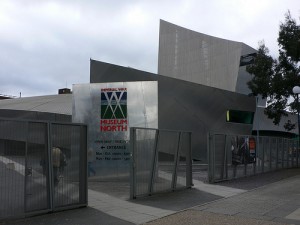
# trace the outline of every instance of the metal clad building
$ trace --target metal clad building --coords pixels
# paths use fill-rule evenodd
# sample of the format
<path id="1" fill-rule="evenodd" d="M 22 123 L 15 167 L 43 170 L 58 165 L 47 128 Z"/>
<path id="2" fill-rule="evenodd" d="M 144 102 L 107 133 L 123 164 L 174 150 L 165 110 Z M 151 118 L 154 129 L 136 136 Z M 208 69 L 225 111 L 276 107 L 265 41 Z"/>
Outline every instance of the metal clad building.
<path id="1" fill-rule="evenodd" d="M 207 132 L 215 132 L 237 134 L 251 134 L 252 128 L 252 124 L 244 124 L 230 123 L 226 122 L 226 112 L 231 109 L 245 111 L 255 112 L 255 98 L 240 94 L 199 84 L 150 73 L 130 68 L 115 65 L 97 61 L 91 59 L 90 70 L 90 82 L 95 83 L 141 81 L 158 81 L 158 129 L 166 129 L 192 131 L 192 145 L 193 157 L 196 159 L 206 160 Z"/>
<path id="2" fill-rule="evenodd" d="M 250 92 L 246 84 L 250 77 L 250 75 L 245 71 L 245 67 L 240 68 L 240 57 L 257 51 L 241 42 L 232 41 L 219 38 L 196 32 L 170 23 L 162 20 L 160 21 L 159 45 L 158 74 L 209 86 L 244 94 L 249 94 Z"/>

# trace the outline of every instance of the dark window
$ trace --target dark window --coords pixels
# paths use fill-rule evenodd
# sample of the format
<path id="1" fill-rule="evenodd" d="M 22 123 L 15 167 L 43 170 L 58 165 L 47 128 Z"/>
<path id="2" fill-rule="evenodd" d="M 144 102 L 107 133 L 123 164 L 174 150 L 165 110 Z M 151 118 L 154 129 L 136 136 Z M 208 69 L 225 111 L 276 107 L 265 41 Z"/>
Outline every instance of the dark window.
<path id="1" fill-rule="evenodd" d="M 254 112 L 243 111 L 235 110 L 227 110 L 226 117 L 226 122 L 240 123 L 245 124 L 253 124 Z"/>

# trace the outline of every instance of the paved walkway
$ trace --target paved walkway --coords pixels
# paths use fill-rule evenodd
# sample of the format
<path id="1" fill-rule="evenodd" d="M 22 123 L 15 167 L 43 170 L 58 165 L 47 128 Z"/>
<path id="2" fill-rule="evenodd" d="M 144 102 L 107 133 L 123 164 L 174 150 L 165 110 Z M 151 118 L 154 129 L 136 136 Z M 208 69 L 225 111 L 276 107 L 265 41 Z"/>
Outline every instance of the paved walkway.
<path id="1" fill-rule="evenodd" d="M 277 224 L 300 224 L 300 175 L 293 177 L 270 184 L 264 186 L 244 193 L 219 200 L 199 206 L 194 207 L 177 213 L 170 216 L 147 223 L 147 225 L 165 225 L 169 224 L 175 225 L 188 224 L 192 225 L 197 224 L 207 224 L 211 225 L 228 224 L 245 224 L 249 225 L 254 224 L 268 225 Z"/>
<path id="2" fill-rule="evenodd" d="M 206 184 L 200 181 L 194 180 L 194 190 L 187 190 L 175 193 L 158 195 L 150 198 L 139 199 L 132 201 L 128 201 L 117 198 L 111 196 L 97 191 L 89 190 L 89 206 L 102 212 L 104 212 L 110 215 L 136 224 L 140 224 L 173 214 L 179 210 L 198 205 L 205 199 L 207 200 L 205 202 L 225 197 L 231 196 L 245 192 L 244 190 L 221 186 L 219 185 L 214 185 Z M 178 202 L 176 207 L 172 206 L 171 200 L 180 196 L 185 197 L 184 201 Z M 205 191 L 206 199 L 203 195 Z M 187 206 L 187 202 L 191 203 Z M 202 195 L 198 196 L 200 192 Z M 209 195 L 212 198 L 208 198 Z"/>
<path id="3" fill-rule="evenodd" d="M 157 195 L 151 197 L 138 199 L 131 201 L 111 196 L 97 191 L 89 190 L 89 207 L 44 215 L 35 217 L 7 222 L 2 224 L 28 225 L 32 224 L 43 225 L 57 224 L 64 225 L 82 225 L 86 224 L 90 225 L 103 224 L 125 225 L 140 224 L 154 225 L 165 224 L 179 225 L 186 224 L 207 224 L 211 225 L 218 224 L 300 224 L 300 169 L 295 169 L 282 172 L 274 172 L 253 177 L 212 185 L 204 183 L 200 181 L 194 180 L 195 187 L 188 190 L 172 193 Z M 249 191 L 247 187 L 255 187 Z"/>

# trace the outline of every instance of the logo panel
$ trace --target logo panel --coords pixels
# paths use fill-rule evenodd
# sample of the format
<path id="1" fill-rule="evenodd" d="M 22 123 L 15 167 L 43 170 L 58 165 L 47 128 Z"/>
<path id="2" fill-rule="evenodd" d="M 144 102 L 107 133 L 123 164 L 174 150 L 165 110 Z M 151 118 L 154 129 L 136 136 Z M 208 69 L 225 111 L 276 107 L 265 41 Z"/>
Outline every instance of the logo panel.
<path id="1" fill-rule="evenodd" d="M 101 89 L 101 97 L 100 128 L 101 131 L 127 131 L 127 127 L 128 123 L 127 118 L 127 89 L 125 88 L 107 88 L 105 89 Z"/>

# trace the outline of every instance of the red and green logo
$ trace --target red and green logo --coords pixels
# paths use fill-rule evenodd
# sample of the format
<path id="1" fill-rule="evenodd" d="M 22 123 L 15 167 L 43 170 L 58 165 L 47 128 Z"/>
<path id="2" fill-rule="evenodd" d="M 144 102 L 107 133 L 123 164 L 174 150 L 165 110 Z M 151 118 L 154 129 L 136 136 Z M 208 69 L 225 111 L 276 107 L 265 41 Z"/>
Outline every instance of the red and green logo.
<path id="1" fill-rule="evenodd" d="M 103 131 L 127 131 L 127 89 L 125 88 L 104 88 L 106 89 L 101 89 L 101 118 L 100 125 L 101 123 L 100 130 Z"/>

